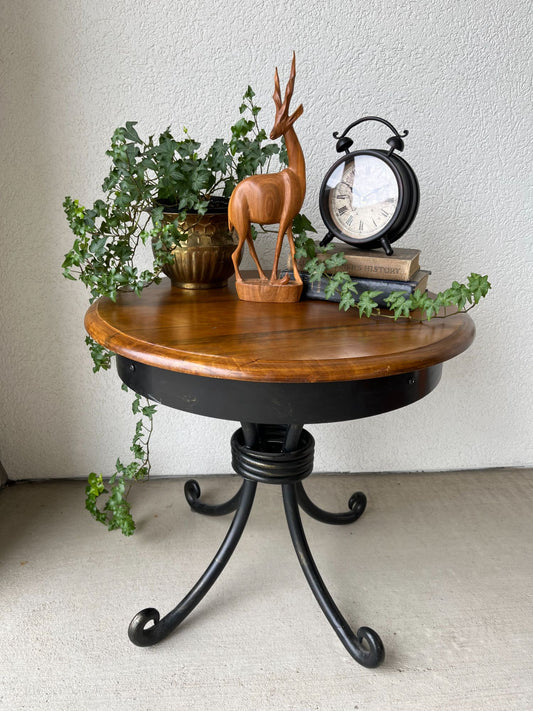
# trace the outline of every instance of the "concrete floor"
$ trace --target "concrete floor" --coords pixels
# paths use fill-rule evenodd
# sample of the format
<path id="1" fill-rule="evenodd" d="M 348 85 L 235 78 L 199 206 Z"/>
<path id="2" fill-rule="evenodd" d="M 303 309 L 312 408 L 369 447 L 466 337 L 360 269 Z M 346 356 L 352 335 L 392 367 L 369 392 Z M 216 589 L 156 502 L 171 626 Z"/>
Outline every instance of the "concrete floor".
<path id="1" fill-rule="evenodd" d="M 532 609 L 533 471 L 522 470 L 406 475 L 311 476 L 305 487 L 316 502 L 332 510 L 342 510 L 353 490 L 365 490 L 370 502 L 361 520 L 349 526 L 327 526 L 302 515 L 311 548 L 327 585 L 350 624 L 371 626 L 381 635 L 387 652 L 383 666 L 371 671 L 353 662 L 328 624 L 308 588 L 292 548 L 277 487 L 260 485 L 248 526 L 232 560 L 207 597 L 175 633 L 156 647 L 136 648 L 125 634 L 130 620 L 139 609 L 153 605 L 165 613 L 181 599 L 211 559 L 227 529 L 230 518 L 207 518 L 191 513 L 182 495 L 182 480 L 153 480 L 136 488 L 133 499 L 139 531 L 129 540 L 94 523 L 83 509 L 83 483 L 66 481 L 16 485 L 0 491 L 0 588 L 1 592 L 0 675 L 0 709 L 5 710 L 131 711 L 202 710 L 346 711 L 529 710 L 533 709 L 533 628 Z M 200 480 L 207 502 L 227 499 L 238 487 L 237 478 L 207 477 Z"/>

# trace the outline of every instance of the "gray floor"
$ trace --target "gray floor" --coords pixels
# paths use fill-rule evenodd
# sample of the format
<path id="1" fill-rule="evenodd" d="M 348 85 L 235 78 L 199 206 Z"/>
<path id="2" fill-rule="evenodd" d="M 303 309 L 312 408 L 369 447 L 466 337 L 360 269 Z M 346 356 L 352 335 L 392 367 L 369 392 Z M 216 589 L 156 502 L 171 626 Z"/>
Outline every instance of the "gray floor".
<path id="1" fill-rule="evenodd" d="M 315 501 L 333 510 L 342 510 L 354 489 L 365 490 L 370 501 L 363 517 L 350 527 L 328 526 L 303 516 L 309 542 L 326 583 L 351 624 L 372 626 L 382 637 L 388 654 L 381 668 L 369 671 L 353 662 L 326 621 L 307 586 L 291 545 L 277 487 L 260 486 L 249 524 L 232 560 L 210 593 L 180 629 L 157 647 L 136 648 L 127 640 L 127 626 L 135 611 L 151 605 L 167 612 L 192 585 L 212 557 L 227 528 L 230 518 L 207 518 L 191 513 L 182 496 L 181 480 L 154 480 L 139 487 L 133 497 L 139 528 L 131 539 L 107 532 L 83 511 L 83 483 L 63 482 L 17 485 L 0 491 L 0 569 L 1 573 L 0 700 L 1 711 L 32 710 L 162 711 L 180 709 L 338 711 L 365 710 L 529 710 L 533 708 L 531 573 L 533 473 L 530 469 L 497 471 L 416 475 L 316 476 L 305 483 Z M 235 477 L 202 478 L 206 501 L 228 498 L 239 486 Z"/>

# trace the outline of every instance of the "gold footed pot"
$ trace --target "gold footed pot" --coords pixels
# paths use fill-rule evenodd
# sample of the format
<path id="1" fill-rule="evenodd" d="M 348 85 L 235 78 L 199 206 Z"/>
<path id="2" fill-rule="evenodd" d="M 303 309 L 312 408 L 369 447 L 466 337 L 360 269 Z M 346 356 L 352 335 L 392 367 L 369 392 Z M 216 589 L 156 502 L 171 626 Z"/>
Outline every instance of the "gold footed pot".
<path id="1" fill-rule="evenodd" d="M 181 230 L 186 231 L 189 237 L 172 248 L 173 261 L 163 267 L 163 271 L 171 280 L 173 286 L 189 289 L 206 289 L 226 286 L 229 278 L 234 272 L 231 256 L 238 244 L 236 237 L 228 229 L 228 213 L 214 212 L 203 215 L 191 214 L 180 224 Z M 163 223 L 171 223 L 179 217 L 178 213 L 164 212 Z"/>

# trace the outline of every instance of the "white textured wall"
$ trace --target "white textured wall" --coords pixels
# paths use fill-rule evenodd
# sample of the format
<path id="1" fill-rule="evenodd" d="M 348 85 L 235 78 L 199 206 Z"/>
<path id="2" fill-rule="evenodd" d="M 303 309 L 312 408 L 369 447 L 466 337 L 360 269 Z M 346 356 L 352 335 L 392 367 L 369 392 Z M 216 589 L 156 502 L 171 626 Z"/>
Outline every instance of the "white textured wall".
<path id="1" fill-rule="evenodd" d="M 193 134 L 207 140 L 227 133 L 248 82 L 255 88 L 265 119 L 272 120 L 273 67 L 277 64 L 285 82 L 294 48 L 298 59 L 294 102 L 302 101 L 306 111 L 297 124 L 308 165 L 308 190 L 304 211 L 319 225 L 317 193 L 323 173 L 336 157 L 331 134 L 364 114 L 378 114 L 409 130 L 405 155 L 419 176 L 422 194 L 419 215 L 402 245 L 421 247 L 433 288 L 443 288 L 474 271 L 490 274 L 494 292 L 474 313 L 478 339 L 466 353 L 446 365 L 439 389 L 415 406 L 371 420 L 311 427 L 318 443 L 316 470 L 426 470 L 532 464 L 531 271 L 531 114 L 531 22 L 528 1 L 512 0 L 502 4 L 436 0 L 429 2 L 323 0 L 216 2 L 212 0 L 132 2 L 124 0 L 21 0 L 3 3 L 0 11 L 1 93 L 1 327 L 0 458 L 11 478 L 84 476 L 90 470 L 109 472 L 117 455 L 127 456 L 132 426 L 129 403 L 114 372 L 95 376 L 84 345 L 83 318 L 87 298 L 81 285 L 63 280 L 59 266 L 72 241 L 60 204 L 67 193 L 87 204 L 96 198 L 108 165 L 104 152 L 114 127 L 136 119 L 143 134 L 186 125 Z M 153 445 L 155 474 L 229 472 L 229 437 L 236 425 L 161 409 Z M 381 146 L 387 134 L 376 125 L 354 133 L 359 146 Z"/>

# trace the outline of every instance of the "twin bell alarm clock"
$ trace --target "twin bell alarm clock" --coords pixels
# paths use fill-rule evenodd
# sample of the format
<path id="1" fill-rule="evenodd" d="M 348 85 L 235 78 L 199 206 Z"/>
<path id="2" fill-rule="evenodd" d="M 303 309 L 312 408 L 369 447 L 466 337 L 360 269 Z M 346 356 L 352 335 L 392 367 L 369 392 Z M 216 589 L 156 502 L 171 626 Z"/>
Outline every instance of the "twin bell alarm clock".
<path id="1" fill-rule="evenodd" d="M 329 231 L 319 244 L 324 247 L 335 237 L 353 246 L 365 249 L 383 248 L 388 256 L 393 253 L 391 244 L 400 238 L 413 222 L 419 203 L 419 185 L 415 174 L 410 166 L 399 154 L 404 148 L 403 138 L 409 134 L 405 130 L 402 135 L 387 121 L 379 117 L 372 116 L 361 118 L 350 124 L 340 136 L 337 132 L 332 135 L 337 140 L 336 151 L 344 154 L 328 170 L 320 187 L 319 204 L 322 220 Z M 382 122 L 394 132 L 387 142 L 389 149 L 367 149 L 351 151 L 353 140 L 346 135 L 351 129 L 366 121 Z"/>

